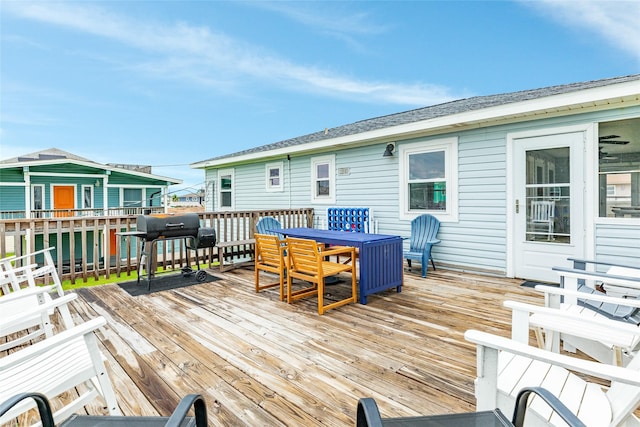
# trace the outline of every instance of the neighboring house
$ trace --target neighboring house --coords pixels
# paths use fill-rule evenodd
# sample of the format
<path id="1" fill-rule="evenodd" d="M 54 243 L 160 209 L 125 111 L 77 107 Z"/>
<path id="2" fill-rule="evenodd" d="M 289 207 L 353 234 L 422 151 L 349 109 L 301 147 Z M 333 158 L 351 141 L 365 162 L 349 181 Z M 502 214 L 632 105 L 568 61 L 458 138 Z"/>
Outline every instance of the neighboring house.
<path id="1" fill-rule="evenodd" d="M 160 207 L 168 205 L 164 199 L 170 185 L 181 183 L 183 181 L 151 174 L 151 167 L 145 166 L 100 164 L 58 149 L 54 148 L 0 161 L 0 212 L 3 218 L 13 217 L 24 218 L 36 217 L 121 215 L 141 212 L 144 207 Z"/>
<path id="2" fill-rule="evenodd" d="M 640 74 L 497 95 L 474 97 L 362 121 L 255 148 L 194 163 L 190 167 L 205 169 L 206 210 L 231 210 L 312 207 L 320 218 L 326 217 L 326 207 L 371 207 L 379 233 L 410 236 L 410 221 L 421 213 L 431 213 L 442 221 L 439 238 L 443 241 L 432 250 L 437 265 L 504 276 L 558 282 L 550 267 L 568 264 L 567 257 L 586 258 L 640 265 Z M 621 181 L 627 185 L 624 202 L 615 197 Z"/>
<path id="3" fill-rule="evenodd" d="M 171 201 L 170 203 L 171 207 L 198 207 L 203 205 L 204 201 L 204 189 L 196 193 L 175 194 L 171 197 Z"/>
<path id="4" fill-rule="evenodd" d="M 55 148 L 53 148 L 0 161 L 0 219 L 21 218 L 47 218 L 81 216 L 107 216 L 141 214 L 151 210 L 165 212 L 168 206 L 166 197 L 170 185 L 181 184 L 181 180 L 151 174 L 151 167 L 147 166 L 101 164 Z M 110 239 L 115 242 L 114 229 Z"/>

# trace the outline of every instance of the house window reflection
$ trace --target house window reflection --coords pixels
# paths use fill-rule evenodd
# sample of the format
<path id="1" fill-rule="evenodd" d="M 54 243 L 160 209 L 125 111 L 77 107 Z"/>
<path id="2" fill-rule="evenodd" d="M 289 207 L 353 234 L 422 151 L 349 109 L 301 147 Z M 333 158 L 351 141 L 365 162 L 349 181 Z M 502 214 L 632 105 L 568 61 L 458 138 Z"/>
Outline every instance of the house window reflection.
<path id="1" fill-rule="evenodd" d="M 599 217 L 628 218 L 640 218 L 640 119 L 631 119 L 612 122 L 600 123 L 599 128 L 598 148 L 599 170 Z"/>

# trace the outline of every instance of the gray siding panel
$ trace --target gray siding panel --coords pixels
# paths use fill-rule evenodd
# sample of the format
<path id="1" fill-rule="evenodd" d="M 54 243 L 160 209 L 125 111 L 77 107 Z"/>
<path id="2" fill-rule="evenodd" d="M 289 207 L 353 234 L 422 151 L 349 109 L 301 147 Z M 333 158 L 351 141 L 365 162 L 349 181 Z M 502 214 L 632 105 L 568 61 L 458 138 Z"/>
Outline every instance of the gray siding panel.
<path id="1" fill-rule="evenodd" d="M 627 225 L 622 224 L 618 225 L 602 224 L 598 224 L 595 231 L 596 235 L 596 259 L 603 262 L 607 262 L 634 265 L 640 268 L 640 226 L 631 224 Z"/>

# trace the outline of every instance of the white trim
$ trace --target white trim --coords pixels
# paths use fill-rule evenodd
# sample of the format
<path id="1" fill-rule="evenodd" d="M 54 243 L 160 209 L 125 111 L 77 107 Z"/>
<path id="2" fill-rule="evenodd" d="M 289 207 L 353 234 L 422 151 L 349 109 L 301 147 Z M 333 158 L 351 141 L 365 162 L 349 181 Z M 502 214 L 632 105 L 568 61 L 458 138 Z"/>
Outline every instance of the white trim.
<path id="1" fill-rule="evenodd" d="M 46 160 L 36 160 L 27 162 L 29 167 L 48 165 L 57 165 L 72 164 L 84 166 L 100 170 L 107 171 L 106 175 L 112 172 L 118 172 L 123 174 L 141 177 L 168 182 L 172 184 L 181 184 L 183 181 L 179 179 L 175 179 L 167 177 L 115 167 L 99 164 L 89 161 L 83 161 L 66 158 L 62 159 Z M 92 177 L 105 174 L 73 174 L 55 173 L 31 172 L 32 175 L 49 176 L 63 176 Z M 25 166 L 25 162 L 17 162 L 13 163 L 4 163 L 0 164 L 0 169 L 8 168 L 23 167 Z"/>
<path id="2" fill-rule="evenodd" d="M 34 206 L 33 205 L 35 198 L 35 190 L 36 186 L 41 188 L 42 205 L 40 209 L 41 210 L 47 209 L 45 207 L 46 195 L 45 190 L 45 186 L 46 187 L 44 183 L 41 183 L 37 184 L 31 184 L 30 200 L 28 200 L 29 204 L 28 212 L 32 212 L 30 211 L 36 210 Z"/>
<path id="3" fill-rule="evenodd" d="M 280 162 L 274 162 L 265 164 L 265 190 L 268 192 L 284 192 L 284 164 L 281 160 Z M 279 185 L 271 185 L 271 177 L 269 172 L 273 169 L 278 169 L 279 173 L 278 177 L 279 179 Z"/>
<path id="4" fill-rule="evenodd" d="M 513 184 L 514 180 L 514 141 L 519 139 L 577 133 L 583 132 L 584 136 L 584 155 L 583 212 L 584 229 L 583 256 L 591 259 L 595 253 L 595 246 L 594 209 L 597 210 L 597 206 L 593 206 L 594 201 L 593 194 L 594 180 L 597 174 L 597 168 L 593 170 L 594 143 L 597 147 L 597 134 L 594 123 L 584 123 L 584 124 L 531 130 L 508 133 L 506 137 L 506 227 L 507 234 L 506 249 L 506 277 L 514 277 L 515 273 L 515 228 L 514 218 L 515 212 L 515 189 Z M 526 209 L 526 205 L 521 202 L 520 209 Z M 566 260 L 559 260 L 557 264 L 561 264 Z"/>
<path id="5" fill-rule="evenodd" d="M 223 211 L 231 211 L 235 209 L 235 171 L 232 167 L 228 169 L 222 169 L 218 170 L 217 181 L 217 200 L 218 210 Z M 225 190 L 225 192 L 230 192 L 231 196 L 231 206 L 222 206 L 222 199 L 221 195 L 222 191 L 221 178 L 230 174 L 231 180 L 231 190 Z"/>
<path id="6" fill-rule="evenodd" d="M 516 102 L 449 115 L 396 126 L 391 126 L 380 129 L 334 138 L 329 138 L 309 143 L 240 155 L 207 160 L 190 164 L 191 168 L 219 167 L 224 165 L 240 163 L 253 160 L 261 160 L 267 157 L 284 156 L 314 150 L 325 150 L 329 147 L 334 150 L 357 144 L 385 140 L 390 141 L 432 133 L 477 128 L 480 124 L 505 123 L 565 115 L 574 115 L 576 110 L 583 112 L 611 109 L 618 105 L 631 106 L 640 104 L 640 80 L 614 84 L 557 95 L 552 95 L 525 101 Z"/>
<path id="7" fill-rule="evenodd" d="M 92 185 L 88 185 L 84 184 L 82 185 L 81 186 L 81 209 L 91 209 L 95 208 L 94 191 L 94 186 Z M 91 194 L 90 196 L 91 204 L 92 206 L 87 207 L 86 205 L 85 207 L 85 189 L 89 189 Z"/>
<path id="8" fill-rule="evenodd" d="M 310 202 L 313 204 L 336 204 L 336 187 L 335 164 L 335 154 L 312 157 L 310 160 Z M 317 166 L 323 164 L 328 164 L 329 196 L 320 196 L 316 195 L 317 170 Z"/>
<path id="9" fill-rule="evenodd" d="M 449 137 L 429 140 L 425 140 L 408 144 L 400 144 L 398 149 L 399 163 L 399 187 L 398 191 L 399 201 L 399 218 L 405 220 L 411 220 L 424 213 L 428 213 L 436 217 L 442 222 L 457 222 L 459 213 L 458 186 L 458 137 Z M 411 154 L 444 151 L 445 159 L 446 207 L 446 211 L 430 210 L 420 210 L 410 211 L 408 208 L 408 170 L 409 157 Z"/>

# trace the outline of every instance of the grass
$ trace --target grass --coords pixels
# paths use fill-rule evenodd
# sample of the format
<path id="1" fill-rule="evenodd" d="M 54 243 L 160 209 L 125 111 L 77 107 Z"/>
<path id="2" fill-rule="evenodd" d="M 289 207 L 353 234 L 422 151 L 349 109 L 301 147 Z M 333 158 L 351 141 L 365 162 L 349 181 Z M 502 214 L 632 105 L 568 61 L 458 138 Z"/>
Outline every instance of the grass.
<path id="1" fill-rule="evenodd" d="M 63 290 L 72 290 L 82 288 L 102 285 L 106 284 L 119 283 L 138 279 L 138 275 L 137 271 L 133 271 L 128 274 L 125 272 L 119 276 L 113 275 L 108 279 L 104 276 L 100 276 L 97 280 L 94 276 L 88 277 L 86 281 L 82 280 L 76 280 L 76 283 L 73 283 L 69 280 L 62 281 Z M 156 272 L 157 275 L 168 273 L 174 273 L 180 271 L 180 269 L 169 269 L 159 268 Z M 214 265 L 218 265 L 215 262 Z"/>

